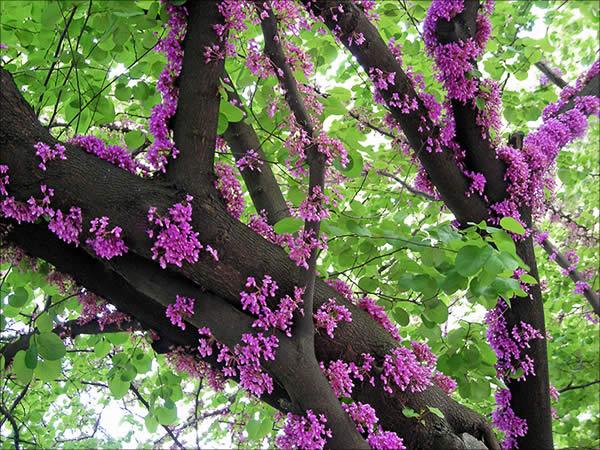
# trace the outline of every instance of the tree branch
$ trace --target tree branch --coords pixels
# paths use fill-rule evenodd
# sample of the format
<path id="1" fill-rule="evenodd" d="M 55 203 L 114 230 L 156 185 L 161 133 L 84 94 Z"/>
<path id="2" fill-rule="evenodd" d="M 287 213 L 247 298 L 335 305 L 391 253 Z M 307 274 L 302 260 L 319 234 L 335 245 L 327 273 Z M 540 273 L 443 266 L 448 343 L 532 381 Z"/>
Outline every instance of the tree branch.
<path id="1" fill-rule="evenodd" d="M 507 183 L 504 177 L 506 167 L 502 160 L 498 159 L 489 138 L 481 137 L 488 135 L 489 130 L 477 125 L 477 120 L 478 111 L 471 102 L 464 103 L 456 99 L 452 99 L 451 103 L 456 126 L 456 138 L 461 148 L 465 153 L 465 162 L 468 168 L 476 172 L 482 173 L 486 179 L 484 192 L 491 204 L 505 200 L 507 189 Z M 479 0 L 467 0 L 464 5 L 464 10 L 448 22 L 444 19 L 439 19 L 436 25 L 436 34 L 439 42 L 443 44 L 462 41 L 470 38 L 474 39 L 477 28 L 476 22 L 479 6 Z M 476 69 L 476 61 L 470 61 Z"/>
<path id="2" fill-rule="evenodd" d="M 395 72 L 395 84 L 380 92 L 393 115 L 400 125 L 409 143 L 434 184 L 438 190 L 441 198 L 461 223 L 473 222 L 478 223 L 488 217 L 488 209 L 483 199 L 475 195 L 468 197 L 464 194 L 469 191 L 471 183 L 462 173 L 455 163 L 452 151 L 430 152 L 426 150 L 428 138 L 438 138 L 439 130 L 428 118 L 427 110 L 418 98 L 411 81 L 404 72 L 401 66 L 383 41 L 377 30 L 365 16 L 363 11 L 350 0 L 340 1 L 344 12 L 336 11 L 337 20 L 333 20 L 331 4 L 326 0 L 301 0 L 316 17 L 321 17 L 328 28 L 335 34 L 338 26 L 341 31 L 337 35 L 345 47 L 355 56 L 359 63 L 368 74 L 370 68 L 377 68 L 386 74 Z M 417 110 L 405 114 L 397 107 L 389 104 L 395 92 L 401 98 L 416 99 L 419 105 Z M 354 33 L 362 33 L 365 39 L 363 45 L 358 45 L 354 39 L 350 45 L 348 38 Z M 431 130 L 427 132 L 420 132 L 419 129 Z"/>
<path id="3" fill-rule="evenodd" d="M 297 318 L 292 341 L 300 347 L 310 378 L 298 377 L 297 382 L 311 382 L 316 396 L 320 397 L 318 412 L 325 414 L 333 435 L 327 443 L 333 448 L 370 448 L 344 410 L 319 366 L 314 351 L 315 346 L 314 341 L 315 330 L 313 317 L 316 271 L 318 248 L 312 247 L 308 261 L 308 266 L 301 278 L 300 286 L 304 287 L 302 316 Z M 323 200 L 318 196 L 324 192 L 325 170 L 325 155 L 318 151 L 314 127 L 306 108 L 290 66 L 286 61 L 277 27 L 277 20 L 270 6 L 257 4 L 257 8 L 261 15 L 261 25 L 265 41 L 265 52 L 269 57 L 273 65 L 278 79 L 285 92 L 285 98 L 297 122 L 311 141 L 306 151 L 309 167 L 308 201 L 313 193 L 316 197 L 314 201 L 321 205 Z M 312 238 L 319 239 L 320 221 L 307 218 L 304 224 L 305 239 L 310 242 Z"/>
<path id="4" fill-rule="evenodd" d="M 13 429 L 13 440 L 15 445 L 15 449 L 18 450 L 20 449 L 20 444 L 19 446 L 20 441 L 19 436 L 19 427 L 11 413 L 5 409 L 3 405 L 1 403 L 0 406 L 0 412 L 4 415 L 11 425 Z"/>
<path id="5" fill-rule="evenodd" d="M 540 71 L 546 75 L 548 79 L 561 89 L 567 86 L 567 83 L 549 67 L 543 62 L 540 61 L 535 63 L 535 65 Z"/>
<path id="6" fill-rule="evenodd" d="M 575 283 L 580 282 L 584 283 L 586 282 L 582 274 L 577 270 L 569 270 L 571 264 L 568 260 L 553 244 L 547 237 L 541 243 L 542 247 L 555 262 L 562 268 L 568 271 L 569 278 Z M 588 285 L 588 287 L 584 289 L 583 295 L 589 303 L 596 315 L 600 316 L 600 301 L 595 291 Z"/>
<path id="7" fill-rule="evenodd" d="M 133 383 L 130 383 L 129 389 L 133 392 L 137 399 L 143 404 L 146 409 L 150 412 L 150 407 L 149 403 L 145 400 L 139 391 L 134 385 Z M 167 425 L 162 425 L 177 447 L 183 449 L 185 448 L 179 441 Z"/>
<path id="8" fill-rule="evenodd" d="M 220 98 L 218 94 L 220 80 L 223 76 L 224 60 L 218 60 L 207 63 L 204 54 L 205 46 L 222 45 L 212 25 L 222 22 L 222 17 L 218 11 L 215 0 L 208 2 L 191 2 L 185 5 L 189 11 L 187 31 L 183 44 L 184 53 L 181 73 L 179 77 L 179 94 L 176 115 L 171 119 L 175 145 L 180 152 L 176 159 L 170 161 L 167 171 L 167 177 L 192 195 L 196 195 L 198 183 L 212 184 L 210 177 L 212 175 Z"/>
<path id="9" fill-rule="evenodd" d="M 263 161 L 260 171 L 246 168 L 240 171 L 257 212 L 266 211 L 267 222 L 272 225 L 282 219 L 290 216 L 290 212 L 262 148 L 259 140 L 252 126 L 247 123 L 247 117 L 238 122 L 230 122 L 228 127 L 223 136 L 227 142 L 236 161 L 246 156 L 248 150 L 253 150 L 258 154 L 258 158 Z M 228 100 L 242 107 L 242 102 L 233 85 L 229 84 L 232 90 L 227 90 Z"/>
<path id="10" fill-rule="evenodd" d="M 591 382 L 581 385 L 572 386 L 570 382 L 565 388 L 559 390 L 558 392 L 562 394 L 562 393 L 570 390 L 581 389 L 600 383 L 600 380 L 596 380 Z"/>

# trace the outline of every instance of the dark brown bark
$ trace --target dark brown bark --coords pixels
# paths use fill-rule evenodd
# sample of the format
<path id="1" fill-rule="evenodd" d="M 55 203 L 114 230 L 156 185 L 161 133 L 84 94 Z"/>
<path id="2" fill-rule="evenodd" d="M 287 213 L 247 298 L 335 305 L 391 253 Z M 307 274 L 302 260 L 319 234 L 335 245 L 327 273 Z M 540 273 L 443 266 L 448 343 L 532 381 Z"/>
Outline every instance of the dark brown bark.
<path id="1" fill-rule="evenodd" d="M 39 184 L 46 184 L 55 190 L 52 207 L 65 210 L 74 205 L 81 207 L 85 224 L 93 217 L 110 216 L 111 223 L 122 227 L 129 254 L 109 261 L 99 260 L 84 246 L 73 250 L 81 254 L 82 264 L 66 265 L 72 254 L 49 246 L 63 244 L 55 237 L 39 237 L 47 242 L 46 250 L 37 245 L 34 236 L 41 236 L 40 232 L 26 228 L 33 225 L 14 225 L 15 232 L 32 238 L 15 241 L 30 254 L 42 257 L 58 267 L 67 269 L 76 280 L 91 285 L 90 289 L 140 320 L 132 310 L 134 304 L 157 318 L 164 318 L 164 307 L 172 302 L 177 294 L 196 298 L 197 311 L 190 323 L 190 329 L 208 325 L 219 340 L 230 346 L 237 344 L 244 330 L 251 330 L 252 318 L 239 310 L 239 296 L 249 275 L 260 279 L 266 274 L 271 274 L 281 287 L 279 294 L 291 293 L 299 280 L 299 271 L 280 248 L 273 246 L 228 214 L 216 192 L 209 185 L 193 203 L 193 226 L 200 234 L 199 239 L 218 249 L 220 261 L 216 264 L 208 254 L 193 265 L 185 264 L 180 268 L 170 265 L 163 271 L 151 258 L 152 241 L 146 235 L 148 207 L 155 206 L 161 214 L 174 203 L 183 200 L 185 194 L 158 180 L 144 180 L 127 173 L 72 146 L 66 145 L 67 161 L 49 161 L 46 172 L 40 171 L 33 146 L 38 140 L 52 145 L 56 142 L 38 122 L 7 72 L 0 69 L 0 163 L 9 166 L 9 193 L 22 202 L 33 196 L 39 197 Z M 343 299 L 321 281 L 317 279 L 315 293 L 315 308 L 332 296 L 352 312 L 353 322 L 340 325 L 335 341 L 317 334 L 315 345 L 319 361 L 339 359 L 361 363 L 361 352 L 372 353 L 378 360 L 398 344 L 365 313 Z M 490 433 L 490 427 L 481 417 L 444 395 L 436 385 L 419 394 L 403 393 L 406 406 L 417 410 L 424 404 L 440 408 L 446 415 L 446 420 L 433 418 L 430 426 L 390 421 L 390 430 L 415 443 L 437 442 L 442 443 L 465 431 L 474 430 Z M 314 369 L 303 370 L 305 358 L 282 337 L 276 361 L 265 363 L 265 368 L 272 376 L 277 386 L 282 386 L 288 394 L 274 403 L 284 410 L 286 399 L 291 399 L 293 409 L 323 411 L 332 404 L 331 393 L 315 392 L 310 382 Z M 390 397 L 380 392 L 371 403 L 380 416 L 401 417 L 397 409 L 390 410 Z M 114 281 L 132 293 L 129 304 L 118 304 L 119 292 L 109 292 Z M 369 398 L 368 385 L 355 387 L 355 398 Z M 94 260 L 102 266 L 102 271 L 84 263 Z M 189 340 L 188 345 L 197 346 L 197 334 Z M 168 336 L 177 331 L 175 326 L 166 331 Z M 441 431 L 436 435 L 431 431 L 434 426 Z M 353 447 L 336 441 L 338 447 Z M 85 243 L 86 233 L 79 238 Z"/>
<path id="2" fill-rule="evenodd" d="M 224 60 L 219 60 L 207 63 L 204 55 L 205 47 L 220 44 L 218 36 L 211 25 L 222 22 L 222 17 L 217 8 L 215 0 L 214 1 L 190 2 L 186 5 L 189 11 L 187 32 L 183 44 L 184 54 L 181 73 L 178 80 L 180 88 L 176 114 L 173 118 L 173 130 L 175 146 L 182 153 L 168 165 L 168 177 L 189 193 L 193 194 L 201 179 L 206 183 L 212 180 L 214 154 L 220 97 L 218 91 L 224 71 Z"/>

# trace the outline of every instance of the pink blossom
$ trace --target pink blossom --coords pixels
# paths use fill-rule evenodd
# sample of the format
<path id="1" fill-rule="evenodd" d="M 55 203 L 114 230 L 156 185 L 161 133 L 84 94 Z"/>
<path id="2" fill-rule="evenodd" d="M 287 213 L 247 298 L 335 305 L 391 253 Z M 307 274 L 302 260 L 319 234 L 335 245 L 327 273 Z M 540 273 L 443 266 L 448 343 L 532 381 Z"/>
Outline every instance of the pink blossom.
<path id="1" fill-rule="evenodd" d="M 336 304 L 335 299 L 331 298 L 327 302 L 322 304 L 319 308 L 316 314 L 313 314 L 315 322 L 315 327 L 320 328 L 325 328 L 327 333 L 330 338 L 334 339 L 333 331 L 342 320 L 348 322 L 352 321 L 350 312 L 348 310 L 345 306 Z"/>
<path id="2" fill-rule="evenodd" d="M 184 319 L 192 316 L 194 312 L 194 298 L 180 297 L 178 294 L 176 297 L 176 303 L 167 305 L 166 313 L 166 317 L 170 319 L 172 324 L 179 326 L 184 331 L 186 326 L 184 320 Z"/>
<path id="3" fill-rule="evenodd" d="M 184 260 L 190 263 L 194 263 L 198 260 L 199 252 L 203 247 L 198 240 L 198 232 L 194 232 L 191 224 L 192 216 L 192 209 L 191 202 L 193 197 L 187 194 L 185 202 L 177 203 L 172 206 L 164 217 L 159 216 L 156 212 L 156 208 L 151 207 L 148 212 L 148 219 L 153 225 L 158 226 L 159 230 L 157 233 L 152 229 L 146 231 L 151 238 L 156 234 L 156 239 L 151 250 L 152 250 L 154 260 L 158 259 L 162 268 L 166 268 L 167 262 L 181 267 Z"/>
<path id="4" fill-rule="evenodd" d="M 90 233 L 94 233 L 94 237 L 86 240 L 86 243 L 91 246 L 97 255 L 106 259 L 109 260 L 115 256 L 121 256 L 129 251 L 121 236 L 122 229 L 118 225 L 108 232 L 109 217 L 104 216 L 100 218 L 94 218 L 91 222 Z"/>
<path id="5" fill-rule="evenodd" d="M 56 234 L 59 238 L 67 243 L 74 243 L 77 247 L 79 243 L 78 237 L 82 230 L 82 217 L 80 208 L 72 206 L 68 215 L 64 215 L 60 209 L 47 211 L 51 217 L 49 223 L 48 228 Z"/>
<path id="6" fill-rule="evenodd" d="M 244 209 L 244 200 L 241 185 L 235 177 L 233 173 L 233 168 L 229 165 L 219 161 L 215 165 L 215 174 L 217 177 L 217 181 L 215 181 L 215 186 L 225 201 L 230 214 L 239 219 Z"/>
<path id="7" fill-rule="evenodd" d="M 311 410 L 306 410 L 306 417 L 299 417 L 289 413 L 282 429 L 284 434 L 276 438 L 276 446 L 285 450 L 305 448 L 310 449 L 321 449 L 325 446 L 327 439 L 332 436 L 331 430 L 325 427 L 326 421 L 325 416 L 321 414 L 318 418 Z"/>
<path id="8" fill-rule="evenodd" d="M 60 144 L 55 144 L 55 148 L 51 149 L 48 145 L 42 142 L 38 142 L 33 146 L 36 150 L 36 155 L 41 157 L 42 161 L 38 166 L 44 171 L 46 171 L 46 167 L 45 164 L 48 160 L 52 160 L 58 158 L 62 160 L 66 160 L 65 151 L 65 147 Z"/>

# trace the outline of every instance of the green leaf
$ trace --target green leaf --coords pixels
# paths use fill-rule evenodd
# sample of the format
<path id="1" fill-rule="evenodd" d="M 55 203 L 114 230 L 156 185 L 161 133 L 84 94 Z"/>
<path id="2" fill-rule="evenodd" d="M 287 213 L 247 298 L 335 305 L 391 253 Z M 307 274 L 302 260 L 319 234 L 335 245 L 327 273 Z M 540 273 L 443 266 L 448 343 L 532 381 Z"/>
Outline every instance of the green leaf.
<path id="1" fill-rule="evenodd" d="M 60 359 L 55 361 L 40 361 L 36 368 L 35 367 L 34 373 L 37 377 L 43 381 L 50 382 L 54 381 L 56 379 L 61 377 L 61 363 Z"/>
<path id="2" fill-rule="evenodd" d="M 402 413 L 405 417 L 410 418 L 420 417 L 420 414 L 416 413 L 413 409 L 409 408 L 403 408 L 402 411 Z"/>
<path id="3" fill-rule="evenodd" d="M 148 413 L 144 420 L 146 428 L 149 433 L 155 433 L 157 429 L 158 425 L 158 422 L 154 415 L 150 413 Z"/>
<path id="4" fill-rule="evenodd" d="M 38 347 L 38 353 L 44 360 L 51 361 L 58 360 L 64 356 L 66 352 L 65 346 L 62 340 L 55 333 L 49 332 L 45 332 L 35 336 L 35 341 Z"/>
<path id="5" fill-rule="evenodd" d="M 430 412 L 443 419 L 445 418 L 445 417 L 441 410 L 435 407 L 427 406 L 427 408 Z"/>
<path id="6" fill-rule="evenodd" d="M 224 114 L 228 121 L 229 122 L 237 122 L 241 121 L 244 117 L 244 112 L 239 108 L 228 102 L 224 100 L 220 102 L 220 107 L 219 112 Z"/>
<path id="7" fill-rule="evenodd" d="M 110 343 L 105 340 L 106 339 L 100 339 L 94 346 L 94 354 L 96 358 L 100 359 L 105 357 L 110 351 L 111 347 Z"/>
<path id="8" fill-rule="evenodd" d="M 43 312 L 36 320 L 36 328 L 41 332 L 48 332 L 52 330 L 53 326 L 52 320 L 49 315 L 50 314 L 44 313 Z"/>
<path id="9" fill-rule="evenodd" d="M 295 219 L 291 217 L 287 217 L 275 223 L 274 228 L 275 233 L 280 234 L 288 233 L 293 234 L 300 230 L 302 226 L 302 221 Z"/>
<path id="10" fill-rule="evenodd" d="M 513 240 L 507 232 L 503 231 L 499 231 L 492 234 L 492 239 L 499 251 L 508 253 L 510 255 L 516 255 L 516 250 L 515 245 Z M 501 257 L 503 255 L 498 255 Z"/>
<path id="11" fill-rule="evenodd" d="M 537 284 L 537 280 L 535 278 L 528 274 L 521 274 L 520 276 L 520 280 L 526 283 L 531 284 Z"/>
<path id="12" fill-rule="evenodd" d="M 12 370 L 16 377 L 20 382 L 25 384 L 32 380 L 33 373 L 33 369 L 28 368 L 25 363 L 26 351 L 20 350 L 13 359 Z"/>
<path id="13" fill-rule="evenodd" d="M 525 234 L 525 228 L 515 219 L 511 217 L 504 217 L 500 220 L 500 224 L 504 229 L 515 233 L 521 235 Z"/>
<path id="14" fill-rule="evenodd" d="M 110 343 L 116 346 L 121 345 L 127 342 L 131 336 L 130 333 L 123 332 L 120 332 L 116 333 L 108 333 L 104 336 Z"/>
<path id="15" fill-rule="evenodd" d="M 138 130 L 133 130 L 135 131 L 130 131 L 125 134 L 124 138 L 127 145 L 130 149 L 135 149 L 142 146 L 145 141 L 145 137 L 142 132 Z"/>
<path id="16" fill-rule="evenodd" d="M 16 287 L 14 291 L 13 295 L 9 296 L 8 301 L 9 305 L 16 308 L 20 308 L 24 306 L 27 302 L 29 298 L 28 292 L 25 288 L 21 287 Z"/>
<path id="17" fill-rule="evenodd" d="M 42 14 L 41 21 L 42 26 L 48 28 L 55 30 L 57 26 L 62 26 L 63 23 L 62 16 L 58 2 L 50 2 L 44 10 Z"/>
<path id="18" fill-rule="evenodd" d="M 109 389 L 113 397 L 118 400 L 122 398 L 126 394 L 129 389 L 130 383 L 126 381 L 121 380 L 120 376 L 116 375 L 109 379 L 108 384 Z"/>
<path id="19" fill-rule="evenodd" d="M 227 119 L 227 117 L 224 113 L 220 112 L 219 113 L 217 129 L 217 134 L 220 135 L 224 133 L 227 129 L 229 122 Z"/>
<path id="20" fill-rule="evenodd" d="M 446 322 L 448 318 L 448 309 L 445 303 L 441 300 L 436 302 L 435 306 L 429 309 L 428 305 L 432 302 L 425 302 L 425 309 L 424 314 L 429 320 L 434 322 L 438 324 L 442 324 Z"/>
<path id="21" fill-rule="evenodd" d="M 459 250 L 455 261 L 456 271 L 461 275 L 465 277 L 469 277 L 478 273 L 485 263 L 491 254 L 492 250 L 489 246 L 480 247 L 472 245 L 466 245 Z"/>
<path id="22" fill-rule="evenodd" d="M 481 97 L 475 97 L 475 99 L 476 107 L 480 110 L 484 110 L 486 106 L 486 101 Z"/>
<path id="23" fill-rule="evenodd" d="M 358 284 L 359 288 L 365 291 L 369 292 L 373 292 L 377 289 L 378 285 L 377 281 L 370 277 L 364 277 L 360 279 Z"/>
<path id="24" fill-rule="evenodd" d="M 158 407 L 155 411 L 156 416 L 159 424 L 164 425 L 169 425 L 174 423 L 177 419 L 177 409 L 175 408 Z"/>
<path id="25" fill-rule="evenodd" d="M 34 369 L 37 367 L 38 363 L 38 357 L 37 348 L 35 344 L 32 344 L 26 352 L 25 359 L 25 363 L 26 367 L 30 369 Z"/>
<path id="26" fill-rule="evenodd" d="M 248 422 L 246 426 L 246 429 L 248 433 L 248 438 L 251 440 L 258 440 L 259 438 L 260 426 L 260 422 L 256 420 L 251 420 L 253 421 Z"/>
<path id="27" fill-rule="evenodd" d="M 398 306 L 395 306 L 392 311 L 392 314 L 397 323 L 401 326 L 404 326 L 408 325 L 410 318 L 408 314 L 405 309 Z"/>
<path id="28" fill-rule="evenodd" d="M 448 272 L 443 280 L 441 280 L 440 287 L 446 294 L 452 294 L 460 289 L 466 289 L 468 283 L 468 279 L 460 275 L 456 270 L 451 270 L 453 271 Z"/>

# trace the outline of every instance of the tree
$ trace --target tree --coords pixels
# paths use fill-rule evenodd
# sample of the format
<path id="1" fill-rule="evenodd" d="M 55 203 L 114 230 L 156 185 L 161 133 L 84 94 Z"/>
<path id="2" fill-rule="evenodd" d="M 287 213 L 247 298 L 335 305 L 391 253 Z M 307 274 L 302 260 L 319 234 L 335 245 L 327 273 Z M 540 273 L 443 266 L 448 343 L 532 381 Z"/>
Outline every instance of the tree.
<path id="1" fill-rule="evenodd" d="M 598 445 L 598 278 L 597 269 L 599 64 L 597 58 L 597 9 L 584 2 L 504 2 L 478 1 L 391 2 L 304 0 L 300 2 L 90 2 L 2 2 L 1 128 L 2 358 L 1 437 L 17 446 L 125 446 L 142 425 L 160 445 L 197 446 L 230 433 L 233 444 L 349 448 L 453 448 L 498 447 L 497 431 L 505 447 L 548 448 L 556 445 Z M 102 430 L 101 414 L 111 398 L 121 401 L 129 433 Z M 528 89 L 519 84 L 539 69 L 551 82 Z M 550 380 L 563 395 L 553 424 Z M 548 27 L 544 37 L 524 37 L 542 19 Z M 198 425 L 216 418 L 207 430 Z"/>

